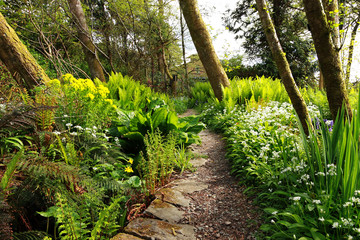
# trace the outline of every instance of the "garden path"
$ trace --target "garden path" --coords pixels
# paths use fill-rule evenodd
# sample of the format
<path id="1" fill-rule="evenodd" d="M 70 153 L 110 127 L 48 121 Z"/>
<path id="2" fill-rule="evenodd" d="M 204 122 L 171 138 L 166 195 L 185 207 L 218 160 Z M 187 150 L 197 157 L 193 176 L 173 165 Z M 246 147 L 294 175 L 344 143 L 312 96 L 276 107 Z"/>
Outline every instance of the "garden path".
<path id="1" fill-rule="evenodd" d="M 113 238 L 113 240 L 124 239 L 154 239 L 169 240 L 173 239 L 186 240 L 208 240 L 219 239 L 223 240 L 244 239 L 254 239 L 260 224 L 260 213 L 252 203 L 252 200 L 243 194 L 245 187 L 238 185 L 238 181 L 230 174 L 229 162 L 225 159 L 226 147 L 221 135 L 205 130 L 200 133 L 202 141 L 202 145 L 194 145 L 190 146 L 196 157 L 192 161 L 193 165 L 198 169 L 194 172 L 189 172 L 185 173 L 158 191 L 157 198 L 149 207 L 145 212 L 152 218 L 138 218 L 131 222 L 125 229 L 126 234 L 120 234 Z M 195 114 L 194 110 L 189 110 L 181 116 L 186 116 Z"/>

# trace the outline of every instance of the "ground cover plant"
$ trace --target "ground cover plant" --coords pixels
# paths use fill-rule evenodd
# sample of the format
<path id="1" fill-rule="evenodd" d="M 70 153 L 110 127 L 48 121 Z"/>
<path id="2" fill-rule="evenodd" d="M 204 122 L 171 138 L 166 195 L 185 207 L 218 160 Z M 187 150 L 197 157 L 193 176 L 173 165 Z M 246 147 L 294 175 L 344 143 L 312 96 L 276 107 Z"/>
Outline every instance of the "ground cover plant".
<path id="1" fill-rule="evenodd" d="M 183 170 L 191 167 L 184 151 L 189 144 L 200 141 L 197 135 L 204 127 L 197 117 L 191 117 L 178 119 L 174 110 L 175 105 L 169 96 L 155 93 L 127 76 L 112 74 L 108 83 L 86 79 L 78 79 L 67 73 L 62 78 L 52 80 L 45 86 L 34 88 L 33 96 L 21 91 L 16 96 L 1 100 L 0 118 L 1 154 L 1 190 L 0 199 L 2 223 L 0 233 L 1 239 L 30 239 L 34 238 L 61 239 L 108 239 L 121 230 L 129 219 L 136 217 L 136 206 L 145 204 L 151 198 L 155 188 L 165 184 L 175 169 Z M 141 146 L 131 151 L 125 146 Z M 117 134 L 111 134 L 114 128 Z"/>
<path id="2" fill-rule="evenodd" d="M 258 203 L 264 210 L 267 215 L 267 219 L 261 228 L 265 232 L 262 238 L 277 239 L 355 239 L 359 237 L 359 226 L 357 209 L 359 189 L 357 178 L 359 173 L 358 168 L 359 157 L 358 152 L 359 118 L 356 113 L 351 122 L 342 120 L 344 116 L 340 116 L 335 120 L 328 120 L 326 112 L 321 114 L 321 100 L 315 105 L 309 101 L 308 107 L 315 127 L 314 131 L 307 137 L 299 126 L 292 106 L 286 102 L 269 101 L 269 99 L 252 98 L 241 105 L 226 102 L 220 103 L 212 102 L 204 107 L 202 119 L 210 126 L 224 133 L 228 147 L 227 156 L 231 164 L 233 174 L 239 177 L 242 183 L 250 185 L 247 191 L 256 194 Z M 308 96 L 312 96 L 322 94 L 311 89 L 307 89 Z"/>

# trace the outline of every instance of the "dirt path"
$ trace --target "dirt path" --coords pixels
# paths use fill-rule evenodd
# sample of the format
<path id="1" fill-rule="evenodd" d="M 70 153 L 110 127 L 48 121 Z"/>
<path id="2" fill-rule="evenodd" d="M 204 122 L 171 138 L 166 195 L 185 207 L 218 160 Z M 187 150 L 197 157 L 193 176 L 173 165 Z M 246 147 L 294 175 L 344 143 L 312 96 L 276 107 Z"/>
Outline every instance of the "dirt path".
<path id="1" fill-rule="evenodd" d="M 192 200 L 189 208 L 187 212 L 195 228 L 197 239 L 209 240 L 214 239 L 255 239 L 254 235 L 259 226 L 259 214 L 246 196 L 242 194 L 244 187 L 239 186 L 237 181 L 230 173 L 229 163 L 225 158 L 225 143 L 221 136 L 207 130 L 203 130 L 200 134 L 202 141 L 201 146 L 194 146 L 193 152 L 208 157 L 206 163 L 197 169 L 195 175 L 199 182 L 203 182 L 208 184 L 208 188 L 188 195 Z"/>
<path id="2" fill-rule="evenodd" d="M 188 172 L 178 178 L 167 186 L 159 190 L 157 198 L 149 207 L 146 212 L 153 217 L 136 219 L 127 226 L 124 230 L 129 234 L 131 234 L 130 238 L 122 237 L 123 235 L 114 239 L 157 239 L 168 240 L 173 239 L 206 240 L 219 239 L 223 240 L 244 239 L 255 239 L 255 235 L 260 224 L 259 211 L 252 205 L 251 200 L 242 193 L 245 188 L 238 185 L 238 181 L 230 175 L 229 161 L 225 159 L 225 142 L 219 134 L 205 130 L 200 133 L 202 141 L 202 145 L 194 145 L 190 146 L 195 154 L 195 158 L 191 162 L 198 168 L 194 173 Z M 195 114 L 195 110 L 190 110 L 180 116 L 186 116 Z M 137 236 L 133 238 L 131 236 Z"/>

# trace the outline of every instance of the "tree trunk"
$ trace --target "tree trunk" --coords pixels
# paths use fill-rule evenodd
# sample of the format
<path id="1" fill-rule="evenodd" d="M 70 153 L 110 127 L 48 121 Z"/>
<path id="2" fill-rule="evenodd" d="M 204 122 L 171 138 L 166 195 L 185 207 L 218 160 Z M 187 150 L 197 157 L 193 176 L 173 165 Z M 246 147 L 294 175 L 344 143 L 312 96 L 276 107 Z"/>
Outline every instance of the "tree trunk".
<path id="1" fill-rule="evenodd" d="M 0 12 L 0 59 L 5 65 L 9 71 L 17 81 L 21 85 L 29 90 L 38 85 L 45 83 L 50 80 L 44 70 L 39 66 L 34 58 L 21 41 L 14 30 L 6 21 L 6 20 Z"/>
<path id="2" fill-rule="evenodd" d="M 340 51 L 340 40 L 339 17 L 338 0 L 322 0 L 323 5 L 327 19 L 327 23 L 331 24 L 329 29 L 331 33 L 332 41 L 333 39 L 334 46 L 337 51 Z"/>
<path id="3" fill-rule="evenodd" d="M 351 34 L 351 37 L 349 49 L 348 58 L 346 72 L 345 81 L 347 86 L 348 86 L 350 79 L 350 74 L 353 57 L 353 53 L 355 41 L 357 33 L 358 27 L 359 27 L 359 23 L 358 21 L 356 22 Z"/>
<path id="4" fill-rule="evenodd" d="M 291 100 L 293 106 L 295 110 L 298 115 L 302 125 L 306 134 L 309 132 L 308 128 L 308 124 L 312 125 L 311 124 L 311 119 L 308 112 L 306 104 L 300 93 L 300 92 L 295 82 L 289 65 L 278 38 L 267 7 L 265 0 L 256 0 L 257 8 L 266 37 L 267 41 L 268 42 L 275 62 L 286 90 Z"/>
<path id="5" fill-rule="evenodd" d="M 215 95 L 217 99 L 222 100 L 223 96 L 222 86 L 227 87 L 231 85 L 224 70 L 215 52 L 211 39 L 210 35 L 202 18 L 199 11 L 196 0 L 179 0 L 180 5 L 191 36 L 197 51 L 200 59 L 204 67 Z"/>
<path id="6" fill-rule="evenodd" d="M 319 90 L 324 90 L 324 80 L 323 75 L 321 69 L 320 69 L 319 84 Z"/>
<path id="7" fill-rule="evenodd" d="M 188 83 L 188 71 L 187 67 L 185 47 L 184 34 L 185 32 L 181 8 L 180 9 L 180 19 L 181 35 L 182 53 L 183 57 L 185 76 L 182 86 L 182 92 L 184 89 L 184 82 L 185 80 L 185 83 Z"/>
<path id="8" fill-rule="evenodd" d="M 85 57 L 85 59 L 88 64 L 92 78 L 97 78 L 103 82 L 106 81 L 103 69 L 97 55 L 96 48 L 90 37 L 91 36 L 87 25 L 85 16 L 80 0 L 68 0 L 69 8 L 72 15 L 75 23 L 78 30 L 78 35 L 80 42 L 82 46 Z"/>
<path id="9" fill-rule="evenodd" d="M 335 119 L 343 104 L 345 104 L 350 118 L 352 117 L 352 113 L 347 94 L 344 81 L 342 75 L 342 71 L 339 53 L 335 47 L 331 35 L 331 30 L 326 20 L 327 20 L 322 7 L 321 0 L 303 0 L 307 17 L 315 47 L 324 79 L 330 110 L 333 117 Z"/>

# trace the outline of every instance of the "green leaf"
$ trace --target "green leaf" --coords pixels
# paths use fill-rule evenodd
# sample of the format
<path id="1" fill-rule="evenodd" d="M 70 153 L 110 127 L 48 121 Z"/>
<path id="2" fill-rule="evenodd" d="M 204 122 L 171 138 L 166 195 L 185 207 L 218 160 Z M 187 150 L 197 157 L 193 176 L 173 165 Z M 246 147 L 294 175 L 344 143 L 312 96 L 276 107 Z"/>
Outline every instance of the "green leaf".
<path id="1" fill-rule="evenodd" d="M 326 238 L 324 235 L 318 232 L 317 233 L 318 229 L 312 228 L 311 227 L 310 232 L 314 240 L 325 240 Z"/>
<path id="2" fill-rule="evenodd" d="M 165 109 L 163 108 L 159 108 L 157 109 L 156 109 L 152 116 L 153 126 L 154 129 L 158 128 L 160 124 L 162 124 L 166 121 L 168 113 L 169 112 Z"/>
<path id="3" fill-rule="evenodd" d="M 172 126 L 173 126 L 174 129 L 177 129 L 178 125 L 178 118 L 175 112 L 169 112 L 169 114 L 167 116 L 167 124 L 168 124 Z M 172 128 L 171 130 L 173 130 Z"/>
<path id="4" fill-rule="evenodd" d="M 23 156 L 24 152 L 24 151 L 22 148 L 20 151 L 15 154 L 15 155 L 7 165 L 6 171 L 5 172 L 1 180 L 0 184 L 3 191 L 7 191 L 6 190 L 9 186 L 9 184 L 13 175 L 14 175 L 16 168 L 17 161 Z"/>

